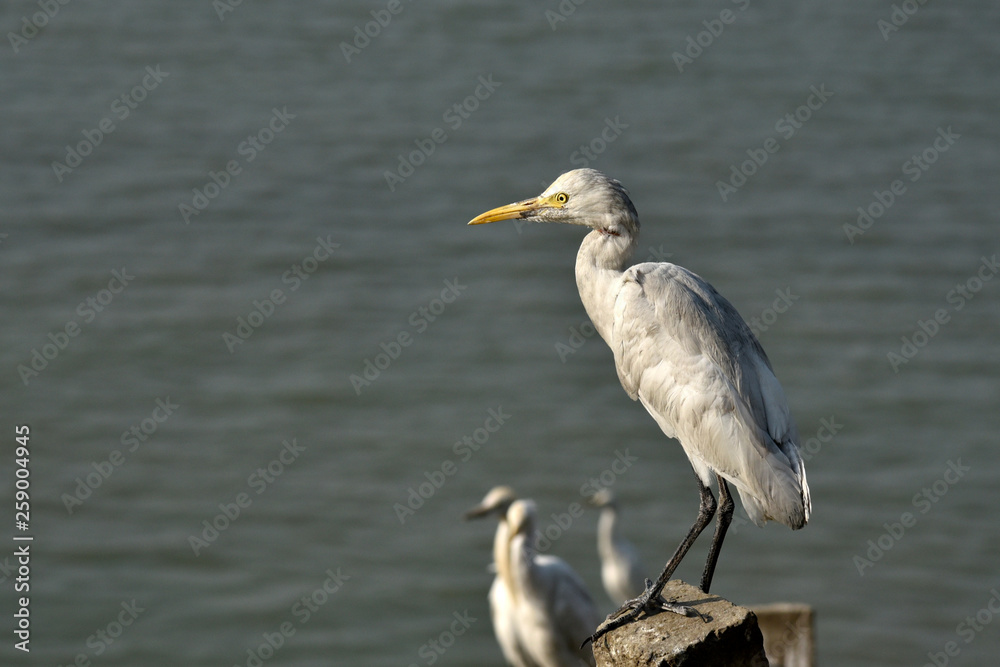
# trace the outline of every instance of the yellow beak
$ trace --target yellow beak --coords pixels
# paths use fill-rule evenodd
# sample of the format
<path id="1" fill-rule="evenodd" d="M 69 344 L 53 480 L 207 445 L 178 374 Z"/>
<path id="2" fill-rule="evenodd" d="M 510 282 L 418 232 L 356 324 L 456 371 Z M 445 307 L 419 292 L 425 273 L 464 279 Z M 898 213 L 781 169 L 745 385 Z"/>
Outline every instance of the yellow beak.
<path id="1" fill-rule="evenodd" d="M 496 208 L 486 212 L 476 217 L 469 222 L 468 225 L 475 225 L 488 223 L 515 218 L 524 218 L 549 204 L 536 197 Z"/>

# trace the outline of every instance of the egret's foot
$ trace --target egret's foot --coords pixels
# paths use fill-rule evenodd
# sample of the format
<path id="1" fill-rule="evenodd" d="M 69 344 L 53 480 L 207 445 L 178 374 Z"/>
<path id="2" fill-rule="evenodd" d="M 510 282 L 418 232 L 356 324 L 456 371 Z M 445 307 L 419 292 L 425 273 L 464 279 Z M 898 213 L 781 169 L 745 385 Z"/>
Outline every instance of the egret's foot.
<path id="1" fill-rule="evenodd" d="M 627 601 L 616 611 L 611 614 L 584 643 L 595 641 L 608 632 L 624 625 L 637 619 L 642 615 L 651 616 L 662 611 L 667 611 L 690 617 L 696 616 L 707 622 L 706 617 L 692 607 L 665 600 L 660 595 L 660 590 L 654 590 L 652 580 L 646 579 L 646 588 L 643 594 L 633 599 Z"/>

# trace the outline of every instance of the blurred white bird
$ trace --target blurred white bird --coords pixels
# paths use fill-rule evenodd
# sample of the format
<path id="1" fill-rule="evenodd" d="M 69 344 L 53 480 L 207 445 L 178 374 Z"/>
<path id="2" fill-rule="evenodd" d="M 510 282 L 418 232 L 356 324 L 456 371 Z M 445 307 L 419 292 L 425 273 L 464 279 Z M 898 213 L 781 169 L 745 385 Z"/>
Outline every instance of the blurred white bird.
<path id="1" fill-rule="evenodd" d="M 488 595 L 490 606 L 491 618 L 498 643 L 507 663 L 516 667 L 537 667 L 537 663 L 532 659 L 521 643 L 517 627 L 519 621 L 515 606 L 514 582 L 510 567 L 510 535 L 505 513 L 516 498 L 514 490 L 507 486 L 497 486 L 490 490 L 479 504 L 466 512 L 463 518 L 472 519 L 495 516 L 499 519 L 493 546 L 493 568 L 496 574 Z"/>
<path id="2" fill-rule="evenodd" d="M 609 597 L 618 606 L 642 593 L 645 588 L 644 573 L 636 547 L 620 534 L 619 505 L 616 496 L 608 487 L 600 489 L 590 500 L 601 510 L 597 528 L 597 537 L 598 551 L 601 562 L 601 574 L 603 586 Z"/>
<path id="3" fill-rule="evenodd" d="M 713 480 L 718 484 L 721 508 L 700 587 L 708 592 L 734 505 L 726 482 L 735 484 L 750 519 L 759 525 L 773 519 L 797 530 L 806 524 L 812 507 L 795 424 L 789 413 L 785 395 L 759 342 L 734 307 L 700 276 L 671 263 L 643 263 L 627 267 L 639 238 L 639 218 L 624 186 L 594 169 L 579 169 L 562 174 L 541 195 L 488 211 L 474 218 L 469 225 L 515 218 L 535 222 L 559 222 L 590 227 L 576 258 L 576 279 L 582 302 L 597 331 L 613 351 L 619 380 L 630 397 L 641 402 L 667 436 L 678 439 L 695 472 L 701 501 L 697 519 L 657 579 L 640 597 L 629 601 L 593 634 L 593 639 L 641 615 L 664 609 L 687 615 L 697 614 L 692 608 L 664 601 L 659 594 L 693 543 L 715 514 L 718 505 L 710 489 Z"/>
<path id="4" fill-rule="evenodd" d="M 549 555 L 538 555 L 536 549 L 536 505 L 531 500 L 515 500 L 507 510 L 511 570 L 514 583 L 516 612 L 518 619 L 518 630 L 523 646 L 539 667 L 573 667 L 596 664 L 591 647 L 583 644 L 599 622 L 600 617 L 584 583 L 574 570 L 562 559 Z"/>

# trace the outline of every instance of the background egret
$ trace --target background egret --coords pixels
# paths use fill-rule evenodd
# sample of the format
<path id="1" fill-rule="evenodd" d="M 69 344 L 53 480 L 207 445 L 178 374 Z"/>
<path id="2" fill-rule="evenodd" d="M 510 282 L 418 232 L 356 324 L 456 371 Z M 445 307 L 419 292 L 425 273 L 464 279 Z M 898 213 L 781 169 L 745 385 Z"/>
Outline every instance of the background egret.
<path id="1" fill-rule="evenodd" d="M 641 402 L 667 436 L 678 439 L 695 471 L 701 500 L 697 519 L 657 579 L 640 597 L 629 601 L 595 633 L 594 638 L 637 617 L 640 612 L 666 609 L 691 616 L 695 610 L 661 600 L 659 593 L 694 542 L 716 512 L 717 503 L 709 487 L 714 477 L 718 484 L 721 508 L 700 587 L 707 593 L 734 507 L 726 481 L 735 484 L 751 521 L 759 525 L 772 519 L 798 530 L 809 518 L 811 503 L 803 461 L 798 450 L 798 436 L 781 387 L 761 346 L 737 310 L 700 276 L 671 263 L 643 263 L 627 268 L 639 238 L 639 217 L 623 185 L 594 169 L 579 169 L 562 174 L 541 195 L 494 209 L 475 217 L 469 225 L 516 218 L 534 222 L 562 222 L 591 228 L 577 254 L 576 277 L 581 299 L 594 326 L 613 351 L 619 379 L 630 397 Z"/>
<path id="2" fill-rule="evenodd" d="M 463 518 L 472 519 L 494 516 L 498 517 L 498 524 L 493 543 L 493 568 L 496 574 L 488 595 L 491 617 L 497 641 L 508 664 L 518 667 L 531 667 L 536 664 L 522 645 L 518 632 L 517 625 L 519 620 L 515 606 L 514 584 L 510 568 L 509 529 L 505 513 L 516 498 L 514 490 L 507 486 L 497 486 L 490 490 L 479 504 L 466 512 Z"/>
<path id="3" fill-rule="evenodd" d="M 601 579 L 606 592 L 613 602 L 620 605 L 642 593 L 645 587 L 644 579 L 645 575 L 635 546 L 620 534 L 620 525 L 619 502 L 614 492 L 607 488 L 603 488 L 591 497 L 591 502 L 600 509 L 597 531 L 598 551 L 601 563 Z"/>
<path id="4" fill-rule="evenodd" d="M 517 500 L 510 505 L 507 514 L 511 570 L 516 594 L 515 605 L 518 618 L 518 629 L 523 645 L 537 664 L 543 667 L 568 667 L 595 663 L 591 646 L 581 646 L 599 621 L 599 614 L 581 578 L 566 562 L 555 556 L 537 554 L 536 539 L 536 504 L 530 500 Z"/>

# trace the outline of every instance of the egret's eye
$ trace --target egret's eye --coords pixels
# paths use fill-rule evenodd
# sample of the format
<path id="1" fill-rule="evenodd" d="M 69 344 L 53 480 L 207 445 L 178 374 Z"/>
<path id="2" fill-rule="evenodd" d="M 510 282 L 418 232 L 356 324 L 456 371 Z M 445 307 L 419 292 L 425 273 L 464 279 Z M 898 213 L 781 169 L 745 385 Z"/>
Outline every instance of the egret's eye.
<path id="1" fill-rule="evenodd" d="M 559 204 L 564 204 L 568 202 L 569 197 L 566 193 L 560 192 L 555 195 L 554 201 Z"/>

